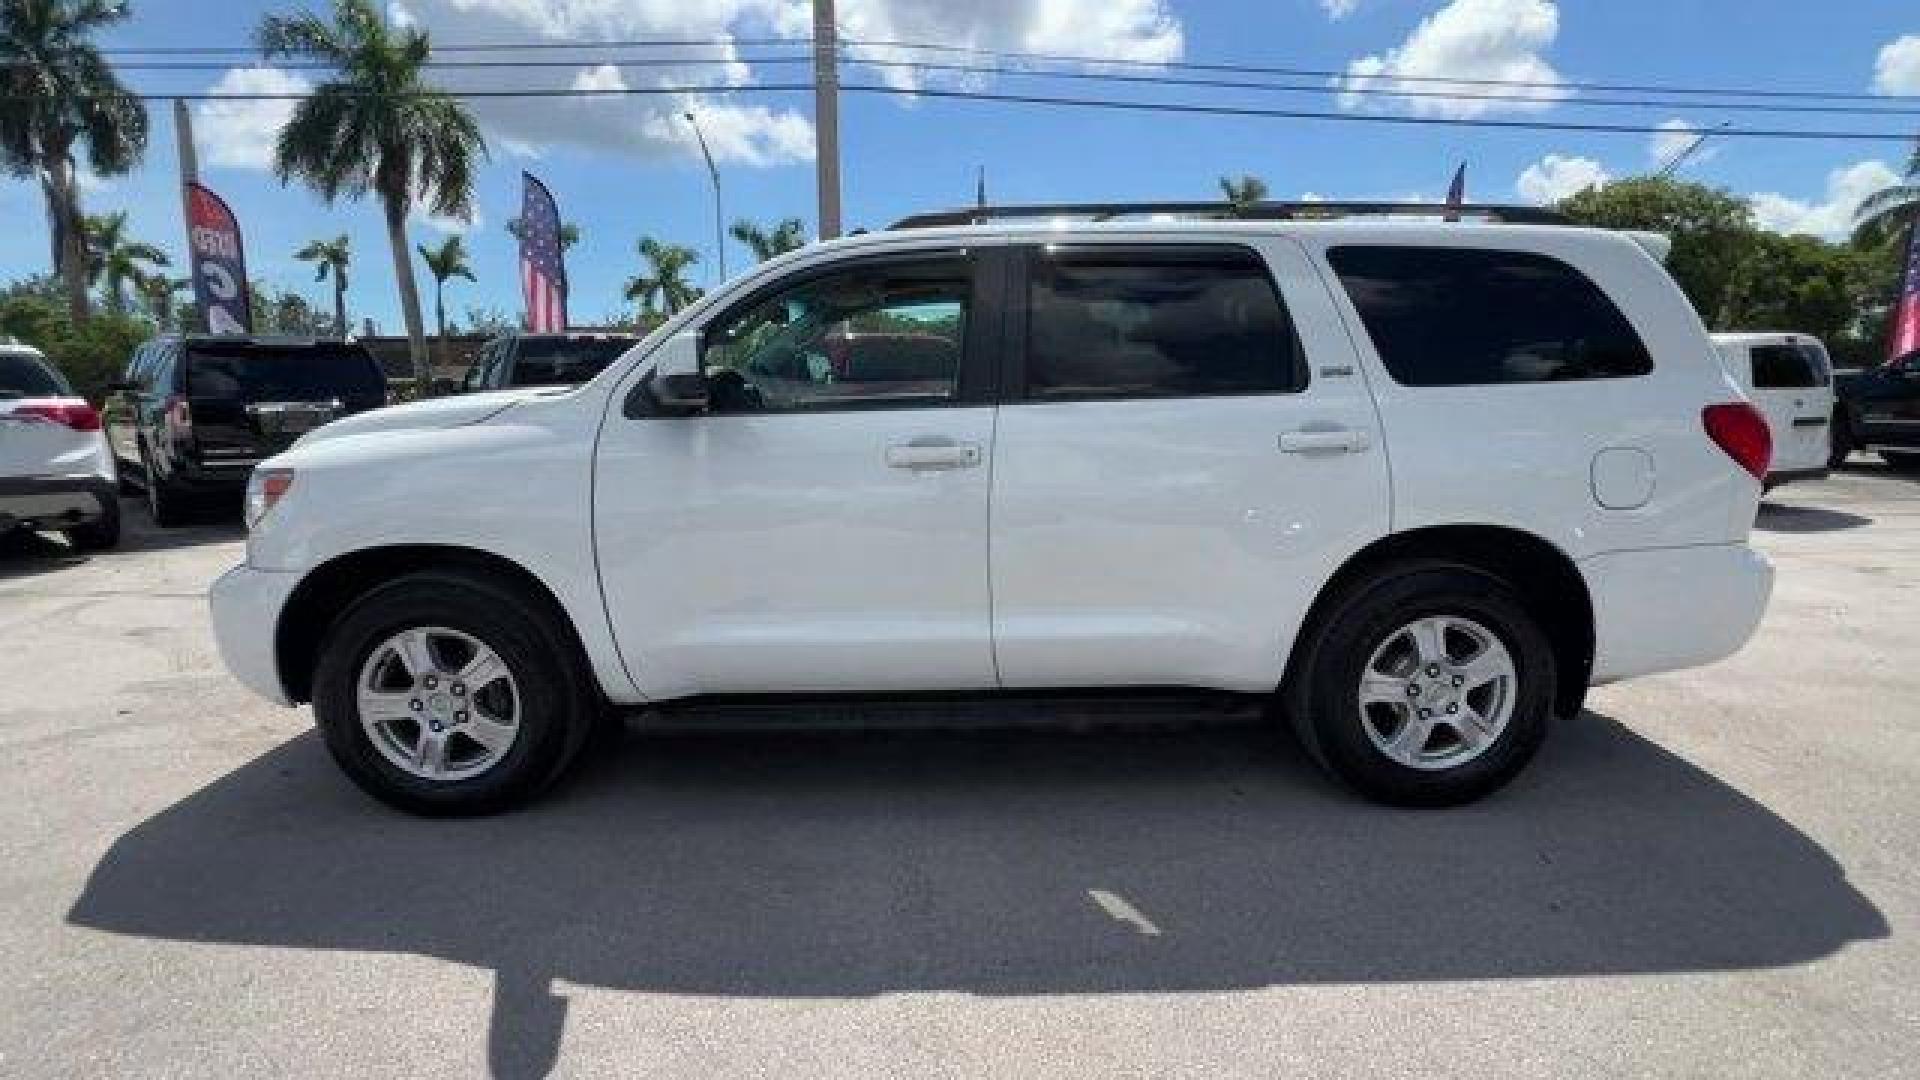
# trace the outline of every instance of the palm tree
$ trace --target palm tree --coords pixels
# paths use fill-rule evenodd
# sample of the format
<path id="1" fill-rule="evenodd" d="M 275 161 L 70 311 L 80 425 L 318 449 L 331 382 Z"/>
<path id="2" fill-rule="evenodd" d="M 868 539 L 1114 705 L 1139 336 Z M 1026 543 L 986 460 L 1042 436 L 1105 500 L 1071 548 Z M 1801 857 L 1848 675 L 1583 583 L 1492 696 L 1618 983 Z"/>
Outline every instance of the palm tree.
<path id="1" fill-rule="evenodd" d="M 739 219 L 731 226 L 730 235 L 753 252 L 757 261 L 765 261 L 805 246 L 807 242 L 804 223 L 798 218 L 789 217 L 781 220 L 769 231 L 746 219 Z"/>
<path id="2" fill-rule="evenodd" d="M 406 231 L 407 214 L 417 202 L 441 217 L 466 218 L 471 212 L 475 163 L 487 157 L 485 141 L 475 120 L 459 102 L 438 92 L 422 76 L 431 51 L 428 34 L 414 26 L 390 26 L 371 0 L 335 0 L 331 23 L 311 13 L 264 18 L 256 38 L 267 58 L 296 58 L 336 68 L 339 76 L 324 82 L 298 104 L 277 140 L 274 167 L 283 184 L 297 177 L 312 186 L 327 203 L 374 193 L 382 205 L 414 371 L 422 395 L 430 390 L 431 372 Z"/>
<path id="3" fill-rule="evenodd" d="M 75 154 L 81 148 L 92 171 L 100 175 L 123 175 L 139 163 L 146 145 L 148 122 L 144 105 L 126 90 L 90 38 L 92 34 L 127 18 L 127 6 L 117 0 L 5 0 L 0 3 L 0 160 L 13 177 L 37 177 L 43 192 L 53 242 L 52 265 L 64 280 L 70 314 L 75 323 L 84 322 L 89 313 L 84 227 Z"/>
<path id="4" fill-rule="evenodd" d="M 1251 174 L 1245 174 L 1236 180 L 1224 175 L 1218 178 L 1219 186 L 1229 206 L 1229 216 L 1238 217 L 1254 204 L 1268 198 L 1269 190 L 1264 180 Z"/>
<path id="5" fill-rule="evenodd" d="M 559 244 L 563 253 L 577 244 L 581 237 L 579 228 L 574 222 L 562 222 L 559 232 Z M 505 224 L 506 232 L 517 240 L 520 240 L 520 217 L 508 218 Z"/>
<path id="6" fill-rule="evenodd" d="M 446 349 L 447 326 L 444 312 L 443 299 L 444 284 L 452 277 L 461 277 L 471 282 L 476 280 L 467 260 L 467 252 L 459 235 L 449 235 L 437 249 L 418 244 L 417 249 L 434 280 L 437 330 L 443 355 Z"/>
<path id="7" fill-rule="evenodd" d="M 175 295 L 191 288 L 193 281 L 189 278 L 175 278 L 162 274 L 156 274 L 147 278 L 141 288 L 141 294 L 158 328 L 163 331 L 176 329 L 176 309 L 174 305 Z"/>
<path id="8" fill-rule="evenodd" d="M 702 294 L 686 280 L 686 270 L 698 261 L 698 254 L 692 249 L 678 244 L 664 244 L 652 237 L 642 237 L 638 245 L 639 253 L 647 265 L 647 272 L 629 279 L 624 294 L 626 299 L 639 302 L 645 312 L 661 311 L 670 316 L 698 298 Z"/>
<path id="9" fill-rule="evenodd" d="M 1905 182 L 1894 184 L 1864 198 L 1855 212 L 1855 243 L 1877 247 L 1904 236 L 1907 230 L 1920 223 L 1920 141 L 1918 139 L 1905 171 Z"/>
<path id="10" fill-rule="evenodd" d="M 127 213 L 84 217 L 82 229 L 86 259 L 86 277 L 88 286 L 104 284 L 109 305 L 117 313 L 127 312 L 129 304 L 128 286 L 143 294 L 147 284 L 157 269 L 169 266 L 169 259 L 163 251 L 153 245 L 126 239 Z"/>
<path id="11" fill-rule="evenodd" d="M 350 246 L 348 234 L 341 234 L 332 240 L 317 240 L 309 243 L 295 253 L 295 259 L 316 263 L 316 282 L 332 277 L 335 334 L 343 339 L 348 336 L 344 298 L 348 283 L 348 270 L 350 262 Z"/>

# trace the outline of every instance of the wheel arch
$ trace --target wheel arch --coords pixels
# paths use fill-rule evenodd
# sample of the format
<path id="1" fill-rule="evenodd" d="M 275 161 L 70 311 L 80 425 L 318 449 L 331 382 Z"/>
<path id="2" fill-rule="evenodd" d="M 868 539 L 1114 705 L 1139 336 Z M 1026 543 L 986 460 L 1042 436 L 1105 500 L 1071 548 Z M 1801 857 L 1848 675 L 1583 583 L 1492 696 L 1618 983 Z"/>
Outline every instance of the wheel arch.
<path id="1" fill-rule="evenodd" d="M 1557 546 L 1536 534 L 1501 525 L 1460 524 L 1418 528 L 1384 536 L 1353 554 L 1322 587 L 1303 620 L 1286 669 L 1286 686 L 1297 678 L 1305 650 L 1301 646 L 1348 592 L 1390 565 L 1418 560 L 1439 560 L 1484 573 L 1510 584 L 1539 619 L 1552 645 L 1558 672 L 1555 712 L 1561 716 L 1576 713 L 1583 705 L 1593 664 L 1595 635 L 1592 599 L 1577 565 Z"/>
<path id="2" fill-rule="evenodd" d="M 281 609 L 275 632 L 275 662 L 283 686 L 293 702 L 311 701 L 313 676 L 320 646 L 336 619 L 359 598 L 386 583 L 412 573 L 431 570 L 464 572 L 508 585 L 542 606 L 563 630 L 574 653 L 569 662 L 601 693 L 577 628 L 567 610 L 547 584 L 520 563 L 489 551 L 457 545 L 407 544 L 365 548 L 342 554 L 314 568 L 302 579 Z"/>

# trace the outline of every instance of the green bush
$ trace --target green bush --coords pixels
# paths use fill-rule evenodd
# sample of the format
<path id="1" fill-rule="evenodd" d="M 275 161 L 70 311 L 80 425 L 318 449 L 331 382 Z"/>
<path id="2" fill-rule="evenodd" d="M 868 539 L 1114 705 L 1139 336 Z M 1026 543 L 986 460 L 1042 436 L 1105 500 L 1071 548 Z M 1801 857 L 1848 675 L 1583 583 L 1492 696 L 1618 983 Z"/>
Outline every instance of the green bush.
<path id="1" fill-rule="evenodd" d="M 73 384 L 75 391 L 97 405 L 103 402 L 107 385 L 121 375 L 133 350 L 156 332 L 150 322 L 130 315 L 99 311 L 76 332 L 62 303 L 21 289 L 0 299 L 0 335 L 8 335 L 40 350 Z"/>

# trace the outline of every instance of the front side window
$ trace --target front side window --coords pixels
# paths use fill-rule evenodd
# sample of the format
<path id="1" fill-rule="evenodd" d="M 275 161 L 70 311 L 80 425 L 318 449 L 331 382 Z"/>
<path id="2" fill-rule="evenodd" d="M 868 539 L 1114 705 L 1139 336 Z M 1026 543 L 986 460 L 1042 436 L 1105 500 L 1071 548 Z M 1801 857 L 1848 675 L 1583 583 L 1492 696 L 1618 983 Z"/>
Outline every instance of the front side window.
<path id="1" fill-rule="evenodd" d="M 945 404 L 956 396 L 972 301 L 971 268 L 967 258 L 956 256 L 925 260 L 878 262 L 823 274 L 729 312 L 710 326 L 703 337 L 702 365 L 708 375 L 711 410 L 715 412 L 752 412 Z"/>
<path id="2" fill-rule="evenodd" d="M 1441 386 L 1547 382 L 1633 377 L 1651 372 L 1652 360 L 1643 342 L 1617 306 L 1586 276 L 1558 259 L 1532 252 L 1440 247 L 1345 246 L 1329 249 L 1328 256 L 1390 375 L 1404 386 Z"/>
<path id="3" fill-rule="evenodd" d="M 1294 327 L 1261 258 L 1250 249 L 1224 247 L 1184 249 L 1058 249 L 1037 254 L 1031 263 L 1025 395 L 1034 400 L 1266 394 L 1297 391 L 1306 383 Z"/>

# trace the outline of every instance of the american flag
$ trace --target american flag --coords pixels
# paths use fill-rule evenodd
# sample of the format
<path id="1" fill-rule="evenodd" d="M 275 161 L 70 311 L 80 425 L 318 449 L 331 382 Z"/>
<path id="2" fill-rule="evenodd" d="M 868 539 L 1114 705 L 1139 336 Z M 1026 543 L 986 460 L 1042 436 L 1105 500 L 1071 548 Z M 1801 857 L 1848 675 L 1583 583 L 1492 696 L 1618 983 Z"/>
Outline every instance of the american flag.
<path id="1" fill-rule="evenodd" d="M 1465 198 L 1466 162 L 1462 161 L 1458 167 L 1449 186 L 1445 200 L 1445 207 L 1448 212 L 1443 219 L 1450 222 L 1459 221 L 1459 213 L 1463 206 Z"/>
<path id="2" fill-rule="evenodd" d="M 1889 342 L 1888 362 L 1896 362 L 1920 350 L 1920 221 L 1916 221 L 1909 240 L 1901 290 Z"/>
<path id="3" fill-rule="evenodd" d="M 560 219 L 554 199 L 546 187 L 532 175 L 523 172 L 523 201 L 519 231 L 520 267 L 528 330 L 537 333 L 563 332 L 567 326 L 566 302 L 567 284 L 560 241 Z"/>

